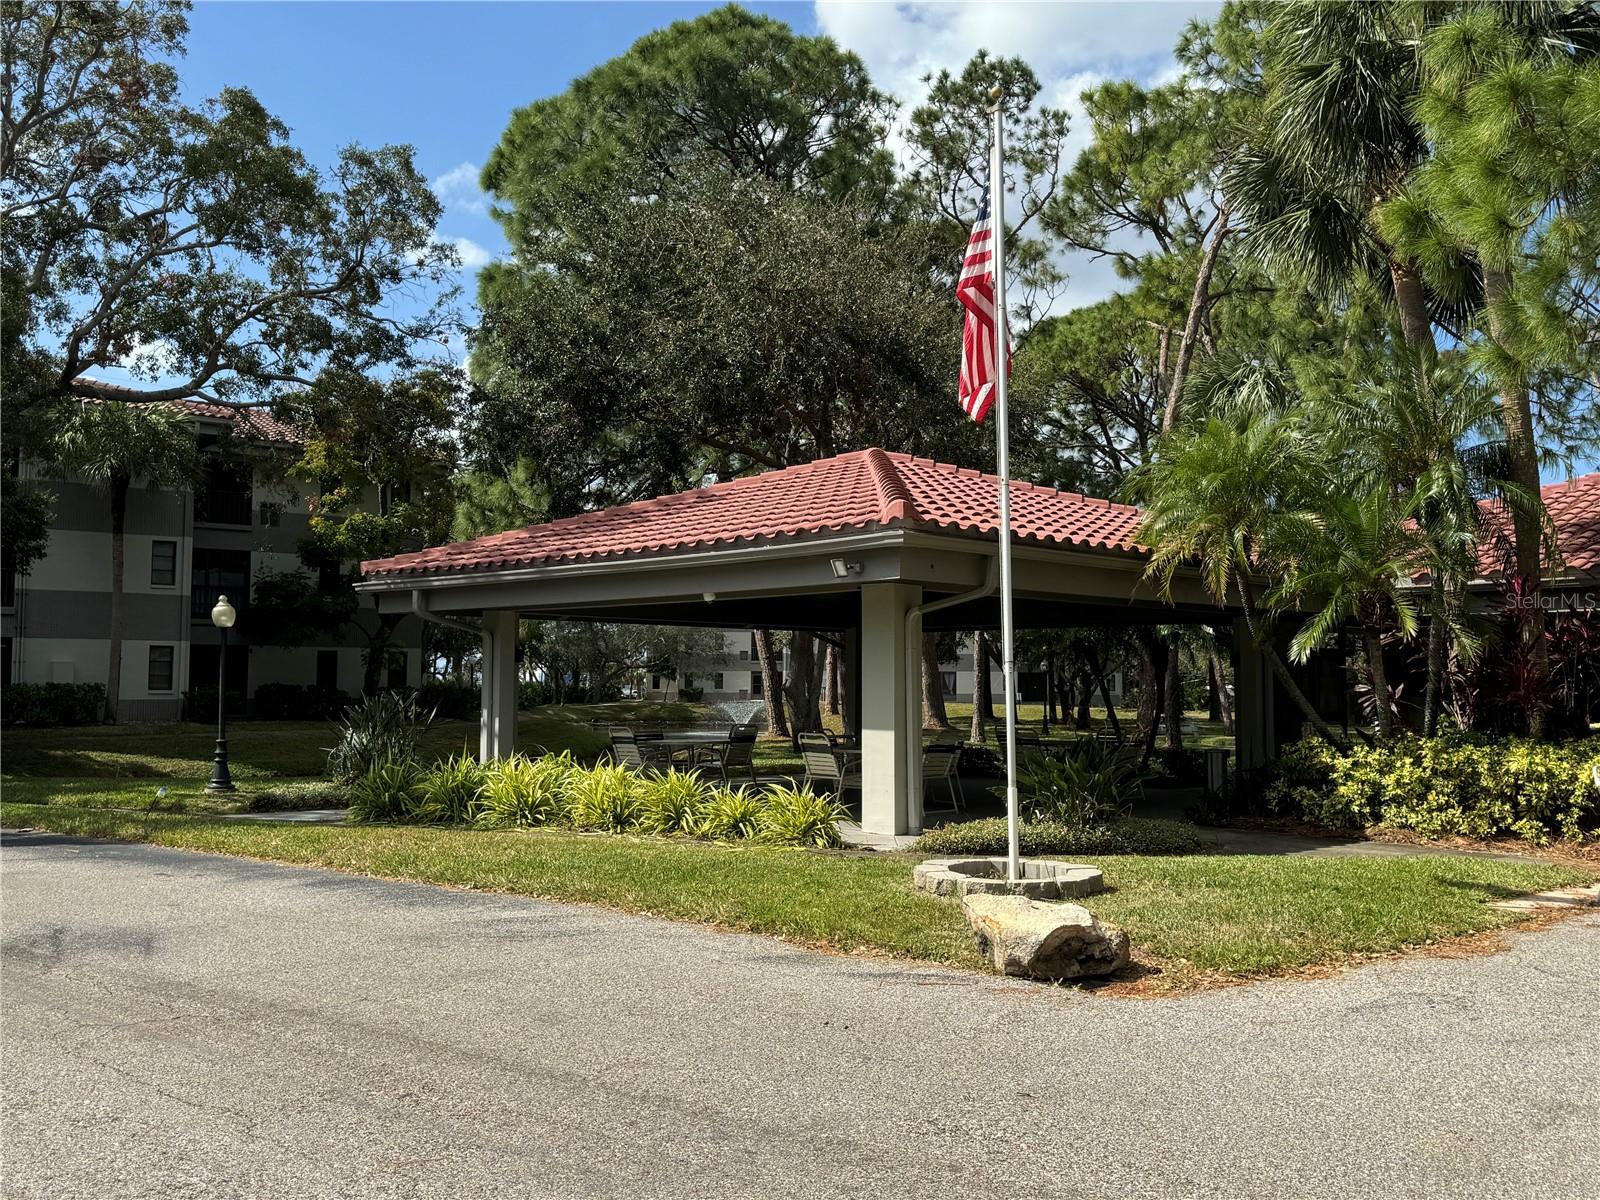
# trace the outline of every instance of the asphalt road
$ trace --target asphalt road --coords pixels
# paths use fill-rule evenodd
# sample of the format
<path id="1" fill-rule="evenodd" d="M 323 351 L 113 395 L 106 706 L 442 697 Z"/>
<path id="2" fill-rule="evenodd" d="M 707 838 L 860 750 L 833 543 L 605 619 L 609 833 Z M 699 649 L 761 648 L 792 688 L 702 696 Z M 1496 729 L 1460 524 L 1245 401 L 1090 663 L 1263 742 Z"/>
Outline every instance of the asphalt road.
<path id="1" fill-rule="evenodd" d="M 4 1197 L 709 1197 L 714 1196 L 1463 1197 L 1591 1199 L 1600 1193 L 1600 917 L 1578 918 L 1491 958 L 1381 963 L 1330 981 L 1257 985 L 1170 1001 L 1119 1000 L 965 974 L 795 951 L 773 941 L 573 907 L 376 881 L 152 848 L 8 834 L 0 861 Z"/>

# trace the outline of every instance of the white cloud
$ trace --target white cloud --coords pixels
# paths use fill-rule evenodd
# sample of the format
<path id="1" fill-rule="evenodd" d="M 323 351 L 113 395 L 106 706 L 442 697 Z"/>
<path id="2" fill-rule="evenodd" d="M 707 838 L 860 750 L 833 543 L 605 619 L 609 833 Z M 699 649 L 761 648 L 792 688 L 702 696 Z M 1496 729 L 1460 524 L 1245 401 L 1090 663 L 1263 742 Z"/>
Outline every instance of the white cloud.
<path id="1" fill-rule="evenodd" d="M 456 250 L 462 270 L 475 270 L 484 266 L 493 261 L 494 256 L 485 248 L 469 238 L 457 236 L 439 239 L 443 243 L 451 246 Z"/>
<path id="2" fill-rule="evenodd" d="M 479 166 L 470 162 L 463 162 L 430 181 L 430 188 L 447 207 L 461 211 L 480 214 L 488 212 L 486 198 L 479 185 L 481 170 Z"/>
<path id="3" fill-rule="evenodd" d="M 1069 164 L 1089 142 L 1079 94 L 1107 79 L 1132 77 L 1148 83 L 1168 82 L 1177 76 L 1172 52 L 1179 35 L 1191 18 L 1212 16 L 1220 5 L 1206 0 L 1083 0 L 1055 3 L 1027 3 L 1002 0 L 953 0 L 947 3 L 862 3 L 858 0 L 814 0 L 819 29 L 862 57 L 875 83 L 901 101 L 903 115 L 919 102 L 925 90 L 921 78 L 945 68 L 957 73 L 979 49 L 1024 59 L 1041 79 L 1041 102 L 1067 111 L 1073 120 L 1064 153 Z M 1050 309 L 1057 314 L 1104 298 L 1122 285 L 1106 261 L 1072 253 L 1062 261 L 1071 281 Z"/>

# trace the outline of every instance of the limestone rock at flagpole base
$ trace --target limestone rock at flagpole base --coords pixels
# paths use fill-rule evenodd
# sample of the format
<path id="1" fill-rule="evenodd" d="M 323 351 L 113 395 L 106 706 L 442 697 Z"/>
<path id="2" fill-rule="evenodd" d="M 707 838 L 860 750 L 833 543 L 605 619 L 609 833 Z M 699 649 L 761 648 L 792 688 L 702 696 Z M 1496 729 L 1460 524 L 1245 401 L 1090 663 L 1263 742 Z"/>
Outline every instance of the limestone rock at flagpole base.
<path id="1" fill-rule="evenodd" d="M 963 910 L 976 938 L 980 953 L 1002 974 L 1054 981 L 1109 976 L 1129 962 L 1129 939 L 1123 930 L 1095 918 L 1088 910 L 1077 904 L 1040 902 L 1016 895 L 968 894 L 963 901 Z"/>

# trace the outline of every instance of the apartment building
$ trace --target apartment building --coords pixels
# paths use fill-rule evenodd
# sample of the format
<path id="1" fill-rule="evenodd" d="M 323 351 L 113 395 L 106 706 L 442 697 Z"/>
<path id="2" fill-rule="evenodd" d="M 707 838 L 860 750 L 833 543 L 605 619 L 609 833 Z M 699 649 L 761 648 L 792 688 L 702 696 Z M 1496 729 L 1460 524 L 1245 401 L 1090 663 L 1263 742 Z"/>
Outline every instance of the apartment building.
<path id="1" fill-rule="evenodd" d="M 365 628 L 376 623 L 375 613 L 365 612 L 326 645 L 273 646 L 251 641 L 251 587 L 259 572 L 304 569 L 296 548 L 307 531 L 313 486 L 265 471 L 266 455 L 296 441 L 294 431 L 263 413 L 245 413 L 196 401 L 179 402 L 192 421 L 206 464 L 203 482 L 192 490 L 152 490 L 136 480 L 129 496 L 124 538 L 124 624 L 119 717 L 125 721 L 172 720 L 183 716 L 185 692 L 216 687 L 221 645 L 209 614 L 218 596 L 225 593 L 240 615 L 229 637 L 227 674 L 230 711 L 249 713 L 257 689 L 266 684 L 316 685 L 357 695 L 363 684 Z M 109 504 L 104 489 L 78 480 L 53 478 L 24 458 L 17 473 L 54 493 L 55 501 L 47 552 L 25 577 L 6 572 L 0 602 L 0 678 L 7 683 L 106 682 L 109 662 L 111 539 Z M 412 621 L 398 631 L 405 658 L 385 675 L 390 686 L 416 686 L 421 680 L 421 655 Z M 224 457 L 211 452 L 229 431 L 241 452 Z"/>

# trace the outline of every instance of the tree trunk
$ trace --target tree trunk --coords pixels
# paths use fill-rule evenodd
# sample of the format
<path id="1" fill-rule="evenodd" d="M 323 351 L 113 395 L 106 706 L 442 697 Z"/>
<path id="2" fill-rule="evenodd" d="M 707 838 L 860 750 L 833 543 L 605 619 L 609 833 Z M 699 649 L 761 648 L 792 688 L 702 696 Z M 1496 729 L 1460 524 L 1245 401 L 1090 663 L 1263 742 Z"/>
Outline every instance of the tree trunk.
<path id="1" fill-rule="evenodd" d="M 823 706 L 828 715 L 835 716 L 840 714 L 839 650 L 837 646 L 828 642 L 824 656 L 823 683 Z"/>
<path id="2" fill-rule="evenodd" d="M 1381 630 L 1375 626 L 1364 626 L 1364 632 L 1367 658 L 1374 705 L 1374 719 L 1377 736 L 1382 741 L 1388 741 L 1392 737 L 1393 726 L 1386 670 L 1383 653 Z"/>
<path id="3" fill-rule="evenodd" d="M 1173 427 L 1177 419 L 1181 396 L 1205 315 L 1211 304 L 1209 288 L 1222 243 L 1228 232 L 1230 214 L 1227 208 L 1221 208 L 1198 271 L 1184 330 L 1181 338 L 1177 359 L 1169 385 L 1167 399 L 1161 427 L 1163 432 Z"/>
<path id="4" fill-rule="evenodd" d="M 1211 674 L 1216 696 L 1218 713 L 1225 733 L 1232 735 L 1235 731 L 1235 725 L 1233 701 L 1228 691 L 1226 669 L 1223 657 L 1213 641 L 1210 653 Z"/>
<path id="5" fill-rule="evenodd" d="M 1140 675 L 1140 695 L 1136 715 L 1137 736 L 1141 744 L 1153 741 L 1160 718 L 1156 639 L 1149 628 L 1140 628 L 1134 632 L 1140 653 L 1139 671 Z"/>
<path id="6" fill-rule="evenodd" d="M 1153 631 L 1141 631 L 1141 640 L 1148 656 L 1149 677 L 1154 681 L 1153 696 L 1141 698 L 1141 716 L 1148 709 L 1151 717 L 1149 724 L 1140 726 L 1143 746 L 1140 765 L 1146 765 L 1153 753 L 1159 728 L 1166 708 L 1168 668 L 1170 661 L 1170 648 L 1166 640 L 1153 635 Z"/>
<path id="7" fill-rule="evenodd" d="M 1419 271 L 1413 262 L 1392 257 L 1390 261 L 1391 277 L 1404 340 L 1407 346 L 1417 350 L 1434 349 L 1431 322 L 1426 306 L 1426 299 Z"/>
<path id="8" fill-rule="evenodd" d="M 795 739 L 800 733 L 818 731 L 822 727 L 820 705 L 820 665 L 816 653 L 816 643 L 812 634 L 796 631 L 791 635 L 790 650 L 790 671 L 786 691 L 790 706 L 790 735 Z"/>
<path id="9" fill-rule="evenodd" d="M 1184 709 L 1184 695 L 1178 635 L 1174 634 L 1168 638 L 1168 657 L 1164 695 L 1165 704 L 1164 710 L 1167 744 L 1169 750 L 1183 750 L 1182 722 Z"/>
<path id="10" fill-rule="evenodd" d="M 1546 640 L 1546 617 L 1542 603 L 1543 530 L 1539 508 L 1540 477 L 1529 390 L 1524 379 L 1504 379 L 1499 390 L 1511 482 L 1524 492 L 1532 504 L 1511 506 L 1517 572 L 1522 582 L 1521 632 L 1528 648 L 1534 695 L 1527 714 L 1529 736 L 1544 738 L 1549 701 L 1549 664 Z M 1508 272 L 1485 268 L 1483 273 L 1491 337 L 1502 346 L 1502 358 L 1510 358 L 1503 350 L 1503 309 L 1512 302 L 1512 281 Z"/>
<path id="11" fill-rule="evenodd" d="M 938 656 L 937 633 L 925 632 L 923 636 L 922 653 L 922 677 L 924 726 L 942 730 L 948 729 L 950 725 L 943 693 L 943 683 Z"/>
<path id="12" fill-rule="evenodd" d="M 754 639 L 763 683 L 763 695 L 769 735 L 786 738 L 790 736 L 783 703 L 782 679 L 770 629 L 756 630 Z"/>
<path id="13" fill-rule="evenodd" d="M 1086 668 L 1079 674 L 1076 711 L 1074 721 L 1074 729 L 1087 731 L 1091 728 L 1092 718 L 1091 710 L 1093 693 L 1096 686 L 1096 678 L 1092 670 Z"/>
<path id="14" fill-rule="evenodd" d="M 1045 664 L 1045 703 L 1044 710 L 1046 727 L 1059 721 L 1057 677 L 1055 652 L 1053 649 L 1047 652 Z"/>
<path id="15" fill-rule="evenodd" d="M 108 665 L 105 692 L 105 720 L 116 724 L 119 716 L 124 624 L 124 577 L 126 512 L 131 480 L 128 476 L 117 474 L 110 481 L 111 553 L 111 583 L 108 640 Z"/>
<path id="16" fill-rule="evenodd" d="M 992 701 L 986 633 L 980 630 L 974 634 L 973 647 L 973 661 L 974 679 L 972 697 L 972 714 L 969 740 L 975 743 L 982 743 L 985 739 L 985 727 L 987 722 L 993 720 Z"/>
<path id="17" fill-rule="evenodd" d="M 369 636 L 367 649 L 364 658 L 363 695 L 371 695 L 382 690 L 382 671 L 387 666 L 388 651 L 393 641 L 396 628 L 404 618 L 404 614 L 385 614 L 379 613 L 377 629 Z"/>

